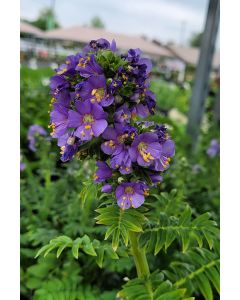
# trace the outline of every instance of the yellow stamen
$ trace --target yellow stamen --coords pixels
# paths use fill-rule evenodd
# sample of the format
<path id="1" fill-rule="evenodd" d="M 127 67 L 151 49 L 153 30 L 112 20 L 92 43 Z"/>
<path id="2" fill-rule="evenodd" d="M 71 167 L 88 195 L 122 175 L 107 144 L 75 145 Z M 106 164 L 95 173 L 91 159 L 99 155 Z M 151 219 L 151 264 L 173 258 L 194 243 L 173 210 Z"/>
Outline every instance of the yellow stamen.
<path id="1" fill-rule="evenodd" d="M 90 129 L 91 127 L 91 125 L 85 125 L 85 129 Z"/>
<path id="2" fill-rule="evenodd" d="M 67 71 L 67 68 L 63 68 L 63 69 L 57 72 L 57 74 L 61 75 L 62 74 Z"/>

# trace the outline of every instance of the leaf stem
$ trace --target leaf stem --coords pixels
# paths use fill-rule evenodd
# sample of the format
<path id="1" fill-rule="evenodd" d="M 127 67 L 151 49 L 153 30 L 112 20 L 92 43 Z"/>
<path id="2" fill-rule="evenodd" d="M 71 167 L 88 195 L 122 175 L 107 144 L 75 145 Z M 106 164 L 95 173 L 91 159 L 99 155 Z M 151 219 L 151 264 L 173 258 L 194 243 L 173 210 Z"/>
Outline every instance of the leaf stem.
<path id="1" fill-rule="evenodd" d="M 131 243 L 132 253 L 136 267 L 138 277 L 140 278 L 144 277 L 148 277 L 150 274 L 149 268 L 146 256 L 145 250 L 139 248 L 138 240 L 139 236 L 139 233 L 130 231 L 129 234 L 129 238 Z"/>

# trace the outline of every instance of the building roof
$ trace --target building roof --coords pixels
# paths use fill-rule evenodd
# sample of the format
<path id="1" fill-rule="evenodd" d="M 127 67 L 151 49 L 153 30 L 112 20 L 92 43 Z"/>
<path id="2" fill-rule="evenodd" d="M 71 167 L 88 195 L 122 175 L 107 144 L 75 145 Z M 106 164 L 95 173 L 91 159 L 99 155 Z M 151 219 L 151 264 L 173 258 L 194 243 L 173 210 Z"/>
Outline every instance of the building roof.
<path id="1" fill-rule="evenodd" d="M 173 55 L 178 57 L 178 58 L 182 60 L 186 63 L 190 65 L 196 66 L 197 65 L 200 52 L 200 49 L 198 48 L 191 47 L 187 47 L 176 45 L 168 45 L 167 48 L 171 51 Z M 213 68 L 217 69 L 219 67 L 220 63 L 220 57 L 219 53 L 215 53 L 213 59 Z"/>
<path id="2" fill-rule="evenodd" d="M 166 57 L 173 57 L 172 53 L 164 47 L 156 45 L 153 43 L 141 37 L 124 35 L 122 34 L 109 32 L 103 29 L 84 27 L 79 26 L 75 26 L 70 28 L 64 28 L 47 31 L 45 34 L 45 37 L 50 39 L 65 40 L 79 42 L 83 43 L 87 43 L 91 40 L 99 39 L 100 38 L 104 38 L 110 41 L 116 39 L 117 47 L 125 50 L 131 48 L 140 48 L 143 52 L 152 56 L 159 57 L 159 56 Z"/>
<path id="3" fill-rule="evenodd" d="M 43 37 L 44 33 L 43 31 L 36 27 L 26 22 L 21 21 L 20 24 L 20 31 L 21 33 L 25 33 L 36 36 L 37 37 Z"/>

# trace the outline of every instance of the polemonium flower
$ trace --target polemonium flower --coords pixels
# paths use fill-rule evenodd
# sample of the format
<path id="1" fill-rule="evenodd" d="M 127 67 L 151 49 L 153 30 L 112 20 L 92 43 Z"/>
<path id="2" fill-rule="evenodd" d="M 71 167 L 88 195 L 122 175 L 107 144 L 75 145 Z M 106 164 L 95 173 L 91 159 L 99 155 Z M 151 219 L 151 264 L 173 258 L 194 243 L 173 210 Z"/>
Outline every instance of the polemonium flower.
<path id="1" fill-rule="evenodd" d="M 114 52 L 116 51 L 116 43 L 114 39 L 112 41 L 111 46 L 110 44 L 106 39 L 102 38 L 96 40 L 92 40 L 84 49 L 84 53 L 95 52 L 102 49 L 102 50 L 106 50 L 109 49 Z"/>
<path id="2" fill-rule="evenodd" d="M 31 125 L 28 130 L 27 138 L 29 142 L 29 149 L 34 152 L 37 150 L 36 147 L 36 142 L 37 142 L 36 138 L 39 136 L 47 136 L 47 132 L 46 131 L 42 126 L 34 124 L 35 125 Z"/>
<path id="3" fill-rule="evenodd" d="M 22 162 L 20 162 L 20 172 L 24 171 L 26 168 L 26 164 Z"/>
<path id="4" fill-rule="evenodd" d="M 118 79 L 114 80 L 116 79 L 112 80 L 108 87 L 108 92 L 109 90 L 110 94 L 114 94 L 115 93 L 120 89 L 122 85 L 122 81 Z"/>
<path id="5" fill-rule="evenodd" d="M 145 199 L 144 195 L 146 190 L 146 186 L 141 183 L 135 182 L 137 183 L 130 182 L 128 183 L 123 183 L 118 186 L 115 193 L 117 199 L 117 203 L 121 209 L 129 209 L 130 207 L 137 208 L 143 204 Z"/>
<path id="6" fill-rule="evenodd" d="M 148 174 L 151 180 L 154 185 L 161 183 L 163 181 L 163 177 L 158 173 L 154 172 L 149 172 Z"/>
<path id="7" fill-rule="evenodd" d="M 167 139 L 168 138 L 167 129 L 165 126 L 166 125 L 155 125 L 155 133 L 157 134 L 159 142 L 162 143 L 164 143 Z"/>
<path id="8" fill-rule="evenodd" d="M 71 99 L 71 94 L 69 88 L 70 88 L 70 84 L 63 75 L 58 75 L 58 74 L 51 77 L 50 82 L 51 93 L 53 97 L 52 101 L 54 102 L 56 101 L 62 105 L 68 107 L 70 103 Z"/>
<path id="9" fill-rule="evenodd" d="M 101 66 L 98 65 L 93 54 L 92 55 L 85 57 L 81 57 L 76 67 L 76 69 L 80 74 L 83 77 L 87 78 L 93 75 L 98 75 L 103 74 L 103 70 Z"/>
<path id="10" fill-rule="evenodd" d="M 70 110 L 68 114 L 68 126 L 75 129 L 74 135 L 78 137 L 79 139 L 84 141 L 87 140 L 92 140 L 93 136 L 97 137 L 104 132 L 108 124 L 106 120 L 107 116 L 107 113 L 103 111 L 102 107 L 96 104 L 93 104 L 89 101 L 80 102 L 82 101 L 76 101 L 75 103 L 76 111 Z"/>
<path id="11" fill-rule="evenodd" d="M 78 144 L 76 143 L 72 144 L 68 144 L 68 142 L 66 145 L 61 147 L 61 153 L 60 151 L 61 156 L 61 160 L 64 162 L 71 160 L 76 153 L 78 149 Z"/>
<path id="12" fill-rule="evenodd" d="M 156 134 L 152 133 L 145 133 L 138 135 L 133 142 L 129 152 L 131 159 L 133 162 L 137 162 L 140 166 L 144 166 L 144 167 L 152 165 L 158 158 L 160 158 L 162 147 L 158 141 L 158 137 Z"/>
<path id="13" fill-rule="evenodd" d="M 128 174 L 132 172 L 132 162 L 129 153 L 130 146 L 135 137 L 137 133 L 136 128 L 132 126 L 119 124 L 115 124 L 115 128 L 109 127 L 103 132 L 103 138 L 107 140 L 103 144 L 102 142 L 101 148 L 104 153 L 112 156 L 110 163 L 111 168 L 115 169 L 119 169 L 122 174 Z"/>
<path id="14" fill-rule="evenodd" d="M 62 105 L 58 103 L 54 103 L 53 105 L 53 109 L 50 114 L 50 120 L 51 124 L 48 126 L 53 129 L 52 130 L 51 136 L 54 138 L 58 138 L 62 136 L 67 133 L 66 132 L 68 127 L 68 109 Z"/>
<path id="15" fill-rule="evenodd" d="M 212 158 L 213 157 L 217 156 L 220 152 L 220 146 L 219 142 L 215 139 L 211 140 L 209 148 L 207 150 L 207 155 Z"/>
<path id="16" fill-rule="evenodd" d="M 101 189 L 102 192 L 105 193 L 111 193 L 113 191 L 113 187 L 109 184 L 105 184 Z"/>
<path id="17" fill-rule="evenodd" d="M 106 80 L 103 74 L 98 76 L 92 76 L 82 84 L 80 90 L 79 88 L 79 93 L 82 99 L 84 100 L 88 100 L 92 103 L 96 103 L 104 107 L 112 104 L 114 100 L 113 96 L 108 94 L 107 91 Z"/>
<path id="18" fill-rule="evenodd" d="M 114 114 L 114 118 L 115 122 L 120 123 L 128 123 L 130 121 L 131 117 L 131 112 L 129 108 L 127 103 L 125 103 L 120 107 L 118 108 Z"/>
<path id="19" fill-rule="evenodd" d="M 156 101 L 156 97 L 154 93 L 149 90 L 145 92 L 145 102 L 147 106 L 150 113 L 150 114 L 154 114 L 155 113 Z"/>
<path id="20" fill-rule="evenodd" d="M 164 171 L 167 169 L 168 169 L 171 159 L 175 154 L 175 144 L 171 139 L 167 139 L 163 144 L 159 144 L 161 145 L 160 153 L 160 157 L 157 158 L 154 162 L 154 164 L 153 169 L 156 171 Z"/>
<path id="21" fill-rule="evenodd" d="M 112 176 L 112 171 L 110 167 L 106 163 L 102 161 L 98 161 L 97 164 L 97 166 L 98 168 L 94 177 L 94 181 L 97 183 L 102 182 L 108 179 Z"/>
<path id="22" fill-rule="evenodd" d="M 77 64 L 80 57 L 82 57 L 80 53 L 75 54 L 77 55 L 71 55 L 66 57 L 65 63 L 60 65 L 56 70 L 56 73 L 59 75 L 67 76 L 71 76 L 75 75 L 76 71 L 75 70 Z"/>

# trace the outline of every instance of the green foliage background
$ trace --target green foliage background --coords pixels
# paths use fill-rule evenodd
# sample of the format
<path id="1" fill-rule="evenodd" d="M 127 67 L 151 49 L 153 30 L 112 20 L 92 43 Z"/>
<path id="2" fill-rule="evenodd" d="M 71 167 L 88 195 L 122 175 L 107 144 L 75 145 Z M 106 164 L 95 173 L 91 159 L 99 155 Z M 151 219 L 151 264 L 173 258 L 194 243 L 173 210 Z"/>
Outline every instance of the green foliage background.
<path id="1" fill-rule="evenodd" d="M 26 168 L 21 174 L 21 299 L 83 299 L 89 300 L 94 299 L 111 300 L 117 297 L 124 299 L 195 299 L 219 299 L 219 269 L 218 232 L 216 226 L 219 222 L 219 157 L 209 158 L 205 153 L 212 138 L 219 138 L 219 129 L 213 121 L 212 113 L 213 99 L 208 99 L 205 125 L 202 129 L 199 149 L 195 154 L 190 154 L 184 124 L 169 118 L 166 113 L 172 108 L 177 108 L 181 113 L 186 114 L 191 90 L 171 85 L 157 79 L 153 80 L 152 89 L 157 95 L 158 107 L 165 110 L 149 118 L 161 123 L 166 123 L 176 144 L 176 155 L 169 170 L 165 174 L 163 183 L 147 199 L 145 207 L 138 210 L 130 210 L 122 216 L 121 227 L 117 226 L 112 219 L 103 218 L 110 210 L 118 219 L 119 207 L 106 208 L 106 205 L 114 200 L 103 197 L 96 186 L 92 182 L 95 166 L 94 161 L 74 161 L 63 164 L 59 159 L 59 150 L 54 141 L 48 141 L 39 137 L 37 146 L 38 150 L 35 154 L 28 149 L 27 136 L 28 127 L 33 124 L 42 125 L 46 130 L 50 119 L 48 114 L 50 97 L 47 80 L 54 72 L 49 69 L 32 70 L 21 67 L 21 145 L 22 161 L 26 164 Z M 151 273 L 149 282 L 135 279 L 136 273 L 133 261 L 129 254 L 128 229 L 140 233 L 140 245 L 146 249 Z M 111 230 L 107 230 L 106 225 L 110 225 Z M 39 257 L 35 257 L 40 248 Z"/>

